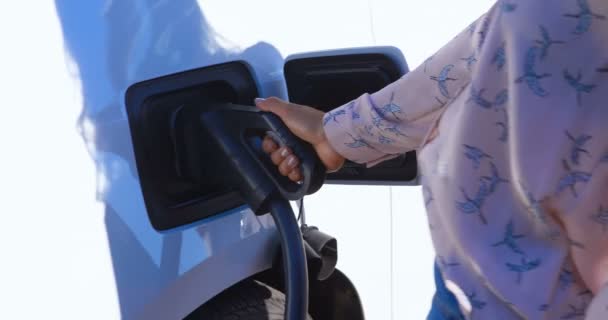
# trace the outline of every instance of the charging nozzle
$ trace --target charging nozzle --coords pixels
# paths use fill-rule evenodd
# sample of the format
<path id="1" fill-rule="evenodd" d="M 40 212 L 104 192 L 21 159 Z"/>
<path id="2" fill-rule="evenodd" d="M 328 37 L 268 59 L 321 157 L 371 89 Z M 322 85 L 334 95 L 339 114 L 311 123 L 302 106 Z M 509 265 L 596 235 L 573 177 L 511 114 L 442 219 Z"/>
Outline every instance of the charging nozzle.
<path id="1" fill-rule="evenodd" d="M 202 113 L 197 107 L 185 107 L 179 111 L 184 114 L 176 116 L 176 121 L 187 122 L 174 126 L 190 130 L 183 135 L 187 136 L 185 150 L 185 165 L 196 180 L 213 180 L 220 184 L 229 185 L 238 190 L 243 199 L 256 214 L 264 214 L 269 212 L 268 200 L 275 199 L 297 200 L 308 194 L 316 192 L 323 185 L 326 169 L 318 158 L 312 146 L 293 135 L 276 115 L 262 111 L 253 106 L 249 106 L 226 103 L 216 103 Z M 263 152 L 261 145 L 266 132 L 273 132 L 273 138 L 280 139 L 280 143 L 290 147 L 299 159 L 303 180 L 297 183 L 280 174 L 268 155 Z"/>
<path id="2" fill-rule="evenodd" d="M 257 215 L 271 213 L 280 236 L 282 257 L 285 271 L 286 294 L 287 298 L 285 316 L 287 320 L 306 320 L 308 304 L 308 282 L 307 263 L 301 231 L 288 200 L 297 200 L 308 194 L 314 193 L 323 185 L 326 169 L 311 146 L 293 135 L 276 115 L 259 110 L 255 107 L 225 103 L 207 103 L 205 107 L 187 106 L 178 109 L 172 118 L 174 131 L 173 138 L 177 150 L 179 171 L 193 180 L 220 185 L 225 189 L 235 190 Z M 288 146 L 299 159 L 303 180 L 297 183 L 281 175 L 269 156 L 262 149 L 262 141 L 267 132 L 273 132 L 273 138 L 278 139 L 281 144 Z"/>

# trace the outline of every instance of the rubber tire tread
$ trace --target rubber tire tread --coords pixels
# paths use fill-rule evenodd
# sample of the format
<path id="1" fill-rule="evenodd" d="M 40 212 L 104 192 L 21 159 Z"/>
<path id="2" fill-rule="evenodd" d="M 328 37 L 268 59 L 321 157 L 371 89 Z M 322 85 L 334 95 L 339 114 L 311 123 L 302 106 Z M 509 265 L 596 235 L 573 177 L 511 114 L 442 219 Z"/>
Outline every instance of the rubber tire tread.
<path id="1" fill-rule="evenodd" d="M 248 279 L 226 290 L 210 300 L 185 319 L 190 320 L 200 319 L 214 320 L 284 320 L 285 296 L 283 293 L 259 281 Z M 314 320 L 308 314 L 307 320 Z"/>

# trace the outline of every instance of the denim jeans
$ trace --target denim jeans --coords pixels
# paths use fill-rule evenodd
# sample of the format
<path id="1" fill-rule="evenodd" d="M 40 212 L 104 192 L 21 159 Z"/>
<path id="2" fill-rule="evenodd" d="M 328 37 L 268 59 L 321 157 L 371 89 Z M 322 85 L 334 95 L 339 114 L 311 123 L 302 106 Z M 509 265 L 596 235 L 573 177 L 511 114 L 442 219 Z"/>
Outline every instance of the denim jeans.
<path id="1" fill-rule="evenodd" d="M 427 320 L 463 320 L 465 319 L 461 312 L 456 298 L 446 287 L 437 263 L 435 262 L 434 273 L 436 288 L 436 292 L 433 298 L 431 309 L 427 318 Z"/>

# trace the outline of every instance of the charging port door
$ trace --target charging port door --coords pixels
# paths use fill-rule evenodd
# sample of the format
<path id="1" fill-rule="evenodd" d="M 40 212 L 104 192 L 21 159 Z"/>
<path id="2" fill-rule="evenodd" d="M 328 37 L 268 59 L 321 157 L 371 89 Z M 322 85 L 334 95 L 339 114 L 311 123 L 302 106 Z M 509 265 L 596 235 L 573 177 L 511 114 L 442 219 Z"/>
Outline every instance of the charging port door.
<path id="1" fill-rule="evenodd" d="M 307 53 L 289 56 L 286 60 L 284 71 L 290 102 L 311 106 L 326 112 L 344 104 L 366 93 L 372 93 L 397 80 L 409 71 L 404 58 L 399 49 L 392 47 L 372 47 Z M 353 162 L 347 161 L 341 170 L 327 175 L 325 183 L 346 184 L 354 184 L 411 185 L 416 184 L 417 172 L 416 152 L 408 152 L 396 158 L 386 161 L 371 168 Z"/>
<path id="2" fill-rule="evenodd" d="M 179 133 L 179 119 L 186 107 L 193 106 L 203 110 L 219 103 L 251 104 L 258 95 L 257 87 L 248 65 L 243 62 L 236 61 L 183 72 L 141 82 L 130 87 L 126 94 L 126 105 L 140 183 L 149 218 L 154 228 L 158 230 L 166 230 L 182 226 L 245 205 L 244 201 L 237 191 L 227 188 L 219 180 L 194 178 L 192 171 L 185 167 L 182 157 Z M 205 174 L 206 167 L 200 166 L 199 176 L 212 176 Z"/>

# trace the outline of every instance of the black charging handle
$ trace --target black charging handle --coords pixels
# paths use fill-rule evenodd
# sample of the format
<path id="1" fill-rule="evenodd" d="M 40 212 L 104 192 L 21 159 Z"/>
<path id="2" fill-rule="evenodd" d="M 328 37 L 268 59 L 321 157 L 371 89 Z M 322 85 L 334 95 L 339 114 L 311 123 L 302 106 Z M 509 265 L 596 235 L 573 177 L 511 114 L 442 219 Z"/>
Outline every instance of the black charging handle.
<path id="1" fill-rule="evenodd" d="M 278 197 L 289 200 L 297 200 L 308 194 L 314 193 L 323 185 L 326 169 L 322 163 L 311 145 L 292 134 L 279 117 L 271 113 L 262 111 L 253 106 L 239 105 L 228 103 L 216 103 L 213 108 L 209 108 L 200 114 L 200 139 L 212 141 L 212 145 L 220 150 L 206 150 L 205 158 L 209 161 L 221 161 L 226 162 L 223 170 L 211 173 L 218 180 L 223 180 L 238 187 L 241 195 L 256 214 L 263 214 L 268 212 L 268 200 Z M 268 132 L 273 132 L 273 138 L 278 139 L 280 144 L 288 146 L 299 159 L 303 180 L 299 182 L 294 182 L 281 174 L 268 155 L 264 153 L 261 147 L 261 141 Z M 222 154 L 221 159 L 214 160 L 214 153 Z"/>

